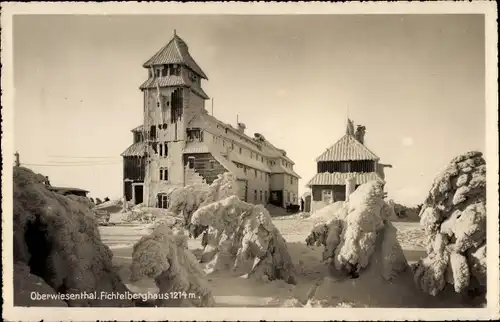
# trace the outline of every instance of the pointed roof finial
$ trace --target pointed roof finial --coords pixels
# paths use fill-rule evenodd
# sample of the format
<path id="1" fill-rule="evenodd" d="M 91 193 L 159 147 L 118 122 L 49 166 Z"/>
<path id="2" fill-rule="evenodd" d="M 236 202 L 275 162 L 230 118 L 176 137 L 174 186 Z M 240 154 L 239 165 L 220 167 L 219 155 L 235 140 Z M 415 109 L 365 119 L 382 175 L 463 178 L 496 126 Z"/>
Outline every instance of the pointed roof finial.
<path id="1" fill-rule="evenodd" d="M 177 36 L 176 29 L 174 29 L 174 37 Z"/>
<path id="2" fill-rule="evenodd" d="M 347 104 L 346 107 L 346 134 L 353 135 L 354 135 L 354 124 L 350 118 L 349 117 L 349 108 Z"/>

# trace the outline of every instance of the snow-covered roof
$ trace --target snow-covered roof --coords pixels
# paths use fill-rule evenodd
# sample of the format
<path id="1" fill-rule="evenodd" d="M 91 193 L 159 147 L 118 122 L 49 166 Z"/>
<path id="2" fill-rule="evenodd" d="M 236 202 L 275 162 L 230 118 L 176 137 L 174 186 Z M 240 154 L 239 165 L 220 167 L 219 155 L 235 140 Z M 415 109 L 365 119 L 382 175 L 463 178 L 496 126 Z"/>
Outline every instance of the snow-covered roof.
<path id="1" fill-rule="evenodd" d="M 150 146 L 148 150 L 148 148 L 146 142 L 142 141 L 133 144 L 126 149 L 121 155 L 121 156 L 126 157 L 134 156 L 139 157 L 144 157 L 145 152 L 149 150 L 149 153 L 152 154 L 154 153 L 153 149 Z"/>
<path id="2" fill-rule="evenodd" d="M 158 81 L 158 86 L 163 88 L 164 87 L 182 86 L 190 88 L 196 94 L 205 99 L 209 98 L 207 94 L 204 91 L 198 84 L 191 82 L 187 80 L 185 75 L 176 76 L 174 75 L 170 75 L 168 76 L 164 76 L 152 77 L 145 81 L 140 87 L 141 90 L 148 89 L 156 88 Z"/>
<path id="3" fill-rule="evenodd" d="M 384 181 L 378 174 L 374 172 L 364 173 L 343 173 L 337 172 L 331 173 L 327 172 L 325 173 L 318 173 L 308 182 L 307 186 L 320 185 L 345 185 L 346 179 L 354 177 L 357 185 L 363 184 L 370 181 L 376 181 L 376 180 L 384 182 Z"/>
<path id="4" fill-rule="evenodd" d="M 150 58 L 147 62 L 142 65 L 146 68 L 156 65 L 173 64 L 180 64 L 186 66 L 201 77 L 205 79 L 209 79 L 193 58 L 189 53 L 189 49 L 185 41 L 178 36 L 175 32 L 173 38 L 169 42 Z"/>
<path id="5" fill-rule="evenodd" d="M 379 160 L 379 157 L 369 150 L 366 146 L 362 144 L 353 136 L 349 134 L 346 134 L 335 143 L 316 159 L 316 162 L 327 161 L 344 161 L 367 160 Z"/>

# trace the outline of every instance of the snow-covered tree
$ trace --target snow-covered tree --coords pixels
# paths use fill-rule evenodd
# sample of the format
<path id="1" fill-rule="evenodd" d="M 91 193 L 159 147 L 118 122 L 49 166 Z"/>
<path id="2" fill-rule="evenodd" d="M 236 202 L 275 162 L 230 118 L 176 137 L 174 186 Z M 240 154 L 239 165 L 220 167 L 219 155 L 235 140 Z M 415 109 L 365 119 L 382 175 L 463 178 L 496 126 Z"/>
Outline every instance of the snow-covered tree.
<path id="1" fill-rule="evenodd" d="M 254 205 L 239 200 L 237 196 L 233 195 L 219 201 L 213 202 L 201 207 L 192 215 L 191 221 L 192 227 L 209 227 L 204 233 L 203 240 L 204 251 L 201 260 L 214 270 L 223 270 L 228 269 L 246 274 L 250 277 L 255 277 L 259 279 L 271 280 L 280 279 L 292 284 L 296 284 L 296 273 L 284 239 L 274 225 L 268 212 L 262 205 Z"/>
<path id="2" fill-rule="evenodd" d="M 141 238 L 134 246 L 133 250 L 131 270 L 131 281 L 136 282 L 143 279 L 154 279 L 159 289 L 160 294 L 175 292 L 178 294 L 196 294 L 196 298 L 185 297 L 181 296 L 175 299 L 159 299 L 155 304 L 159 306 L 193 306 L 202 307 L 213 306 L 214 300 L 210 289 L 207 283 L 205 274 L 202 270 L 197 260 L 194 256 L 187 248 L 187 239 L 182 228 L 174 227 L 170 224 L 165 222 L 156 226 L 151 234 Z"/>
<path id="3" fill-rule="evenodd" d="M 175 189 L 170 196 L 170 200 L 169 211 L 175 214 L 183 214 L 185 221 L 185 225 L 189 228 L 192 214 L 200 207 L 208 204 L 212 202 L 220 200 L 229 196 L 237 194 L 235 177 L 230 173 L 225 173 L 221 175 L 210 185 L 204 183 L 189 185 L 182 188 Z"/>

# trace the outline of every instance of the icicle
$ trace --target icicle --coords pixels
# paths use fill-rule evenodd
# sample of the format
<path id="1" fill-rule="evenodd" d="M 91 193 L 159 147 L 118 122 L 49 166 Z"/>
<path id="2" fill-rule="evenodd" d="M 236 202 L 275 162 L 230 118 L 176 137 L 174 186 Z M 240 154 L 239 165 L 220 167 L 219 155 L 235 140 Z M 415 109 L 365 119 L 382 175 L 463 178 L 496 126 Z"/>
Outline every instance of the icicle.
<path id="1" fill-rule="evenodd" d="M 162 96 L 160 91 L 159 80 L 158 78 L 156 82 L 157 96 L 157 105 L 160 111 L 160 124 L 166 123 L 164 121 L 163 109 L 162 98 Z"/>

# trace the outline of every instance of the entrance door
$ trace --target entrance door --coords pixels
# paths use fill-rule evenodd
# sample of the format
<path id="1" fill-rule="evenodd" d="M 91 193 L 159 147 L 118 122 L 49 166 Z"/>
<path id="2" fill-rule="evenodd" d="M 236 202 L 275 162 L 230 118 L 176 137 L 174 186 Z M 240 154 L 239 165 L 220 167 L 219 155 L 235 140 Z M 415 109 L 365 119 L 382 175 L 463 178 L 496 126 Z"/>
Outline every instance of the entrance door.
<path id="1" fill-rule="evenodd" d="M 333 203 L 333 191 L 328 189 L 329 190 L 323 190 L 322 193 L 322 201 L 328 204 L 329 204 Z"/>
<path id="2" fill-rule="evenodd" d="M 135 199 L 135 205 L 143 203 L 143 185 L 135 185 L 134 187 Z"/>
<path id="3" fill-rule="evenodd" d="M 128 201 L 132 200 L 132 182 L 128 181 L 125 181 L 124 184 L 124 194 L 127 202 Z"/>

